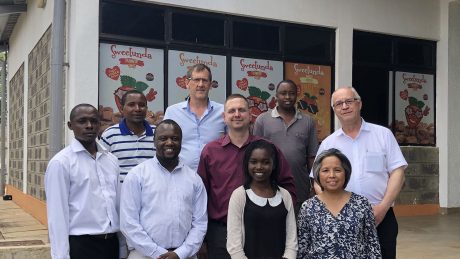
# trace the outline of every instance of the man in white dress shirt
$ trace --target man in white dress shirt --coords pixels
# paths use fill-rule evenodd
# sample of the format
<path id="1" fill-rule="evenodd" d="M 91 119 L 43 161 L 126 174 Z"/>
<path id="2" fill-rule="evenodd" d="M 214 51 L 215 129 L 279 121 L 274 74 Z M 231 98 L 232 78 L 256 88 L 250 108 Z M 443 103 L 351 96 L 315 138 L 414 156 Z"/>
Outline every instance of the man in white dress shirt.
<path id="1" fill-rule="evenodd" d="M 70 145 L 62 150 L 51 159 L 48 165 L 45 176 L 45 188 L 47 199 L 47 205 L 49 236 L 51 245 L 51 255 L 53 259 L 82 258 L 115 259 L 119 258 L 119 242 L 116 234 L 119 230 L 119 216 L 117 210 L 117 190 L 119 171 L 117 158 L 96 143 L 96 139 L 100 125 L 98 110 L 90 104 L 79 104 L 73 108 L 70 114 L 70 120 L 67 125 L 74 133 L 75 138 Z"/>
<path id="2" fill-rule="evenodd" d="M 140 164 L 132 169 L 126 177 L 122 187 L 120 211 L 120 228 L 126 238 L 130 252 L 129 259 L 145 258 L 174 259 L 196 258 L 197 253 L 203 241 L 207 228 L 207 195 L 202 181 L 196 172 L 185 165 L 179 158 L 181 148 L 182 132 L 180 126 L 172 120 L 163 120 L 158 126 L 154 134 L 154 141 L 156 149 L 156 156 Z"/>
<path id="3" fill-rule="evenodd" d="M 397 221 L 393 211 L 393 204 L 403 185 L 405 178 L 404 173 L 407 163 L 393 134 L 389 129 L 378 125 L 366 122 L 361 116 L 362 99 L 353 87 L 343 87 L 338 89 L 332 94 L 331 105 L 342 127 L 326 138 L 319 147 L 318 154 L 327 149 L 336 148 L 345 154 L 352 164 L 352 174 L 346 190 L 362 195 L 368 199 L 372 205 L 383 259 L 396 259 L 396 248 L 398 229 Z M 315 189 L 317 193 L 321 192 L 320 188 L 315 182 Z"/>

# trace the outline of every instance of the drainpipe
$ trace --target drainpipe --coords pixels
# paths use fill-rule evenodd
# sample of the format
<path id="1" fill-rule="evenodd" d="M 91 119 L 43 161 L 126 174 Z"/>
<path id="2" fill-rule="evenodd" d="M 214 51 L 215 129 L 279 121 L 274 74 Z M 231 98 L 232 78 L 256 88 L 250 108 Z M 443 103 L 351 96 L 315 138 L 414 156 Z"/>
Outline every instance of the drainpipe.
<path id="1" fill-rule="evenodd" d="M 51 105 L 50 107 L 49 126 L 50 124 L 49 133 L 49 157 L 51 158 L 62 149 L 63 131 L 63 124 L 65 119 L 63 110 L 64 88 L 64 47 L 65 41 L 64 37 L 65 19 L 65 0 L 54 0 L 53 19 L 51 33 L 51 62 L 50 67 L 51 71 L 50 100 Z"/>
<path id="2" fill-rule="evenodd" d="M 6 94 L 7 90 L 6 79 L 6 53 L 5 55 L 5 60 L 0 61 L 1 67 L 1 82 L 2 86 L 1 101 L 1 127 L 0 131 L 1 139 L 1 159 L 0 182 L 0 196 L 3 196 L 5 193 L 5 187 L 6 167 L 6 162 L 5 158 L 6 156 L 6 149 L 5 145 L 6 141 L 6 125 L 7 121 L 6 114 Z"/>

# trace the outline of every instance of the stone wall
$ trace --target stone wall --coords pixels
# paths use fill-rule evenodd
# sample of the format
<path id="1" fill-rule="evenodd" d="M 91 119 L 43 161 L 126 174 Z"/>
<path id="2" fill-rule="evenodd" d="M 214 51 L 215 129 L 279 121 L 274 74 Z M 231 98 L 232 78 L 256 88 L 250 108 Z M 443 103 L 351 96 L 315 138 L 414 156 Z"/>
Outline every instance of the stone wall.
<path id="1" fill-rule="evenodd" d="M 402 190 L 396 202 L 398 204 L 410 205 L 423 204 L 439 204 L 439 149 L 436 147 L 401 147 L 403 153 L 409 165 L 405 172 L 406 180 Z"/>
<path id="2" fill-rule="evenodd" d="M 17 189 L 22 190 L 23 188 L 23 161 L 24 157 L 23 153 L 24 127 L 24 85 L 24 64 L 22 64 L 9 82 L 9 108 L 8 106 L 9 114 L 9 183 Z"/>
<path id="3" fill-rule="evenodd" d="M 49 158 L 49 143 L 48 139 L 49 135 L 50 90 L 50 60 L 51 38 L 51 28 L 48 29 L 30 53 L 28 59 L 28 70 L 29 74 L 28 81 L 28 124 L 27 129 L 28 135 L 27 158 L 27 194 L 32 196 L 41 200 L 45 200 L 44 183 L 44 176 Z"/>

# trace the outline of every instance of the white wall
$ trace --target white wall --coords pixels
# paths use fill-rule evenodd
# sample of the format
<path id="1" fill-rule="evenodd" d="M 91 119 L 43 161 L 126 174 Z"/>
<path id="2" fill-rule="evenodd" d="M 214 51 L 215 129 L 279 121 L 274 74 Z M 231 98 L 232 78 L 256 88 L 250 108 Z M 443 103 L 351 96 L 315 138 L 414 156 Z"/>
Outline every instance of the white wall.
<path id="1" fill-rule="evenodd" d="M 22 168 L 27 168 L 27 148 L 28 140 L 27 136 L 28 106 L 28 56 L 37 43 L 51 24 L 52 19 L 53 5 L 52 1 L 49 1 L 45 8 L 37 8 L 37 0 L 28 0 L 27 13 L 21 14 L 10 38 L 8 57 L 8 72 L 7 81 L 9 82 L 23 63 L 24 63 L 24 109 L 23 118 L 25 127 L 23 129 L 23 163 Z M 27 171 L 23 170 L 23 192 L 27 193 Z"/>

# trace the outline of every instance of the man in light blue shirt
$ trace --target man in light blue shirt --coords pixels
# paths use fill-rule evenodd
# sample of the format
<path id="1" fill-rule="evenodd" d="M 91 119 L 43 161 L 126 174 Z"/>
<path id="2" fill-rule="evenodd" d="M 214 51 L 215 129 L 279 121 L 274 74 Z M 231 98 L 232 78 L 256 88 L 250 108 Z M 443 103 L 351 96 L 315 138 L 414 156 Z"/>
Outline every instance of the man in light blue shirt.
<path id="1" fill-rule="evenodd" d="M 210 100 L 209 97 L 209 92 L 211 89 L 212 76 L 210 68 L 203 64 L 196 64 L 187 71 L 187 87 L 189 90 L 189 97 L 186 101 L 178 103 L 168 107 L 165 113 L 164 119 L 174 119 L 180 126 L 184 134 L 182 141 L 182 149 L 180 154 L 180 158 L 183 162 L 194 170 L 197 170 L 201 152 L 204 146 L 208 143 L 218 138 L 225 133 L 225 125 L 223 119 L 223 105 Z"/>
<path id="2" fill-rule="evenodd" d="M 202 181 L 198 174 L 183 163 L 179 158 L 181 147 L 182 131 L 178 124 L 172 120 L 164 120 L 158 125 L 154 134 L 154 141 L 156 148 L 156 156 L 140 164 L 132 169 L 126 177 L 122 189 L 120 212 L 120 228 L 126 239 L 131 252 L 128 259 L 145 258 L 179 259 L 195 258 L 204 238 L 207 228 L 207 195 Z"/>

